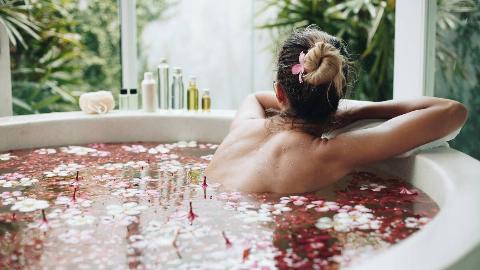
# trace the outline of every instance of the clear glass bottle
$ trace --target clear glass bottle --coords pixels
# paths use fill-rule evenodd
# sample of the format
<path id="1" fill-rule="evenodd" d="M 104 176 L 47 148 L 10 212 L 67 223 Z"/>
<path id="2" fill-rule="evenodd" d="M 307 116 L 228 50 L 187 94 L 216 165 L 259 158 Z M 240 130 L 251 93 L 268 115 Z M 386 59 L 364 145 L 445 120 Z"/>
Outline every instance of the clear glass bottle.
<path id="1" fill-rule="evenodd" d="M 119 110 L 124 111 L 128 110 L 129 108 L 129 102 L 128 89 L 122 89 L 120 90 L 119 101 Z"/>
<path id="2" fill-rule="evenodd" d="M 130 88 L 129 98 L 129 102 L 128 107 L 129 105 L 129 110 L 138 110 L 139 108 L 138 103 L 139 105 L 139 99 L 138 92 L 136 88 L 132 88 L 131 90 Z"/>
<path id="3" fill-rule="evenodd" d="M 209 89 L 204 89 L 201 100 L 202 110 L 204 112 L 210 112 L 211 110 L 211 99 L 209 91 Z"/>
<path id="4" fill-rule="evenodd" d="M 168 95 L 169 89 L 169 66 L 166 59 L 161 59 L 161 62 L 157 68 L 157 92 L 158 104 L 158 108 L 166 110 L 167 108 L 168 110 L 169 97 L 169 93 Z"/>
<path id="5" fill-rule="evenodd" d="M 172 80 L 172 84 L 169 96 L 169 108 L 172 109 L 183 109 L 184 107 L 184 88 L 182 76 L 182 69 L 178 67 L 175 67 L 173 71 Z"/>
<path id="6" fill-rule="evenodd" d="M 193 75 L 190 79 L 189 86 L 187 92 L 187 109 L 190 111 L 198 111 L 199 107 L 199 92 L 196 83 L 196 77 L 193 77 Z"/>

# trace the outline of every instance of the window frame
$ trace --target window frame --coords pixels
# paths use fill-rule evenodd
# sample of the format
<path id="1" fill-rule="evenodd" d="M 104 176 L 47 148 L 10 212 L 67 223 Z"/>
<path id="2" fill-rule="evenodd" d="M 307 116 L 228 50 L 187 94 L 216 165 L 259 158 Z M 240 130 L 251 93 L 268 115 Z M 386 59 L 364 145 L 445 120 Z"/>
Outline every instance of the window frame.
<path id="1" fill-rule="evenodd" d="M 415 98 L 423 96 L 433 96 L 434 92 L 434 85 L 436 28 L 436 0 L 403 0 L 401 1 L 396 1 L 395 18 L 394 66 L 394 84 L 393 95 L 394 99 L 406 99 Z"/>

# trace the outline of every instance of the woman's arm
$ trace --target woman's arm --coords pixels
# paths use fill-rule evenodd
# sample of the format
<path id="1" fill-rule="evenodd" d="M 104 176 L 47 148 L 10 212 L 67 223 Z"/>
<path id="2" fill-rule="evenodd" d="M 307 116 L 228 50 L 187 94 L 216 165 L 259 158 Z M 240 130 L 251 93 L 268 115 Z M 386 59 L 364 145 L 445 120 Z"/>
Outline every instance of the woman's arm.
<path id="1" fill-rule="evenodd" d="M 328 152 L 328 156 L 341 162 L 343 167 L 347 168 L 389 158 L 405 152 L 426 143 L 445 136 L 463 125 L 467 117 L 467 110 L 462 104 L 452 100 L 430 97 L 424 97 L 416 100 L 375 102 L 351 107 L 348 115 L 354 119 L 371 118 L 379 118 L 390 119 L 382 124 L 372 128 L 347 132 L 339 135 L 335 138 L 326 142 L 319 141 L 323 146 L 318 148 L 320 152 Z"/>
<path id="2" fill-rule="evenodd" d="M 231 129 L 246 120 L 259 119 L 265 118 L 265 110 L 271 108 L 276 109 L 280 109 L 276 98 L 274 92 L 268 91 L 258 92 L 248 95 L 243 102 L 239 108 L 233 121 L 231 125 Z"/>

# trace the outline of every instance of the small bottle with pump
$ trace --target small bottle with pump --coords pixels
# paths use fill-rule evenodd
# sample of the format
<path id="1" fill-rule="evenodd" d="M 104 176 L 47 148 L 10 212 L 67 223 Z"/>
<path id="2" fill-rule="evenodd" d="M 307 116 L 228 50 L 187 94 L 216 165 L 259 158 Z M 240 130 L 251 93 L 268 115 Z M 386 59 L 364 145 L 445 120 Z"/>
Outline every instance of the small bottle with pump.
<path id="1" fill-rule="evenodd" d="M 187 109 L 190 111 L 198 111 L 199 107 L 199 92 L 196 83 L 196 77 L 192 76 L 190 79 L 189 86 L 187 92 Z"/>
<path id="2" fill-rule="evenodd" d="M 136 88 L 131 88 L 129 94 L 129 110 L 137 110 L 139 109 L 138 104 L 138 93 Z"/>
<path id="3" fill-rule="evenodd" d="M 169 109 L 183 109 L 184 107 L 184 88 L 182 76 L 182 69 L 176 66 L 173 70 L 171 90 L 169 96 Z"/>
<path id="4" fill-rule="evenodd" d="M 205 112 L 210 112 L 211 108 L 211 99 L 209 91 L 209 89 L 204 89 L 201 100 L 202 107 L 202 111 Z"/>
<path id="5" fill-rule="evenodd" d="M 158 97 L 158 107 L 161 109 L 168 109 L 168 104 L 170 100 L 169 95 L 169 66 L 166 59 L 161 59 L 161 61 L 158 67 L 157 68 L 157 83 L 158 89 L 157 93 Z"/>
<path id="6" fill-rule="evenodd" d="M 151 72 L 147 72 L 145 73 L 144 74 L 144 79 L 142 82 L 142 107 L 144 111 L 149 112 L 154 112 L 157 110 L 158 106 L 158 100 L 157 93 L 155 87 L 155 81 Z"/>
<path id="7" fill-rule="evenodd" d="M 124 111 L 128 110 L 129 108 L 129 102 L 128 89 L 121 88 L 123 89 L 120 90 L 119 101 L 119 110 Z"/>

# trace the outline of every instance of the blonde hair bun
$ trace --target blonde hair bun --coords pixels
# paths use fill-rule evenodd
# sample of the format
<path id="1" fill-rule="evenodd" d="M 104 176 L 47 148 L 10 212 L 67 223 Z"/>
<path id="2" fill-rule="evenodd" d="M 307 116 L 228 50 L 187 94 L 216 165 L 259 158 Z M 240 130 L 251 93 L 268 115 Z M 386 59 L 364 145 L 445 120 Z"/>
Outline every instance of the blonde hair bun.
<path id="1" fill-rule="evenodd" d="M 321 41 L 315 43 L 313 47 L 309 50 L 305 56 L 304 68 L 307 73 L 304 77 L 304 80 L 311 85 L 319 85 L 333 82 L 337 93 L 341 94 L 345 83 L 345 78 L 343 72 L 344 57 L 340 53 L 334 46 L 326 42 Z"/>

